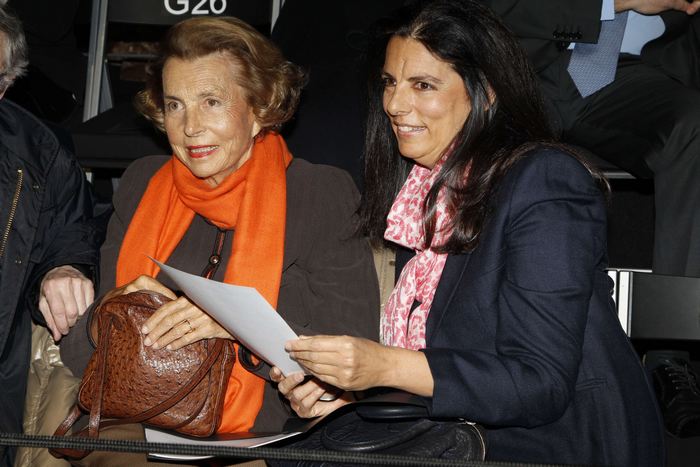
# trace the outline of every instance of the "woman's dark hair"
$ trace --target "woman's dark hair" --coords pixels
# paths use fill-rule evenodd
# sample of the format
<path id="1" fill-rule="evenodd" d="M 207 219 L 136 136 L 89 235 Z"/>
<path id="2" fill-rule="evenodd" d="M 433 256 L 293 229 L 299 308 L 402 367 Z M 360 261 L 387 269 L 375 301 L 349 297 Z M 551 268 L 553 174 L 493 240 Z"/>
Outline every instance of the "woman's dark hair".
<path id="1" fill-rule="evenodd" d="M 179 22 L 170 28 L 160 46 L 158 58 L 150 67 L 145 89 L 138 94 L 135 103 L 138 110 L 163 131 L 163 100 L 162 73 L 166 61 L 171 58 L 191 60 L 216 53 L 225 54 L 236 68 L 237 82 L 246 93 L 246 99 L 263 131 L 277 130 L 292 117 L 298 104 L 302 88 L 306 82 L 306 75 L 298 66 L 286 60 L 277 46 L 251 26 L 239 19 L 231 17 L 196 17 Z"/>
<path id="2" fill-rule="evenodd" d="M 536 77 L 523 50 L 510 32 L 489 9 L 472 0 L 438 0 L 416 2 L 402 9 L 393 18 L 378 25 L 372 49 L 378 54 L 370 57 L 369 104 L 365 143 L 365 189 L 360 210 L 361 228 L 374 244 L 382 242 L 388 212 L 414 162 L 400 156 L 396 140 L 382 103 L 384 89 L 381 74 L 386 48 L 391 37 L 409 38 L 419 42 L 437 58 L 449 64 L 461 76 L 471 103 L 471 112 L 454 142 L 453 147 L 425 201 L 423 221 L 426 234 L 426 244 L 430 245 L 435 232 L 435 214 L 437 194 L 444 186 L 448 208 L 453 215 L 454 231 L 445 244 L 433 249 L 447 253 L 461 253 L 475 248 L 489 211 L 489 203 L 505 173 L 520 158 L 538 144 L 557 145 L 556 136 L 546 116 Z M 468 184 L 464 179 L 468 170 Z"/>

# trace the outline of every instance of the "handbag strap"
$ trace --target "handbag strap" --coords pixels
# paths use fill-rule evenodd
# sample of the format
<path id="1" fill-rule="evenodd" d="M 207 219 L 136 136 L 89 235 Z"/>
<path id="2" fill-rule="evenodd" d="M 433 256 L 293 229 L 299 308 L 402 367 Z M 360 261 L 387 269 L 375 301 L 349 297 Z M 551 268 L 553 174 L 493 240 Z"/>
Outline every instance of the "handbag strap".
<path id="1" fill-rule="evenodd" d="M 112 327 L 113 317 L 110 316 L 108 322 L 105 326 L 101 326 L 100 341 L 98 348 L 98 367 L 96 372 L 98 376 L 98 383 L 97 385 L 98 391 L 92 401 L 88 427 L 88 436 L 92 438 L 98 438 L 100 423 L 105 377 L 106 373 L 110 331 Z"/>
<path id="2" fill-rule="evenodd" d="M 83 414 L 78 404 L 76 402 L 68 415 L 55 431 L 53 436 L 67 436 L 68 432 L 76 422 Z M 86 456 L 91 451 L 77 449 L 65 448 L 50 448 L 48 452 L 57 458 L 69 458 L 79 460 Z M 79 436 L 86 431 L 82 430 L 80 433 L 73 435 L 75 436 Z"/>
<path id="3" fill-rule="evenodd" d="M 201 276 L 207 279 L 211 279 L 217 270 L 221 262 L 221 255 L 225 241 L 226 231 L 215 225 L 209 220 L 205 219 L 206 222 L 217 228 L 217 233 L 213 249 L 207 264 L 201 274 Z"/>

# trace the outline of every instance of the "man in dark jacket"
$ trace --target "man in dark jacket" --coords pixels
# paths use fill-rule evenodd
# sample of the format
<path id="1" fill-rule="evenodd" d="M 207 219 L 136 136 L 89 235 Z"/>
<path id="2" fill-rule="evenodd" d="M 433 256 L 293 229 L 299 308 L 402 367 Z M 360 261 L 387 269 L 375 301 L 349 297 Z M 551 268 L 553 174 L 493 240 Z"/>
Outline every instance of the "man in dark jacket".
<path id="1" fill-rule="evenodd" d="M 481 0 L 498 14 L 522 42 L 541 80 L 544 92 L 552 106 L 552 114 L 560 123 L 565 141 L 585 147 L 637 176 L 654 179 L 655 203 L 655 226 L 652 268 L 655 273 L 700 277 L 700 237 L 697 232 L 700 217 L 700 105 L 700 0 Z M 613 58 L 611 76 L 606 80 L 602 79 L 601 58 L 595 51 L 604 48 L 603 55 Z M 583 80 L 580 69 L 585 63 L 593 76 Z M 587 61 L 579 59 L 586 54 L 595 57 Z M 575 76 L 584 81 L 578 85 Z"/>
<path id="2" fill-rule="evenodd" d="M 0 7 L 0 432 L 22 432 L 22 420 L 31 342 L 30 328 L 32 319 L 49 328 L 56 341 L 66 334 L 93 299 L 93 283 L 98 257 L 99 238 L 92 223 L 92 198 L 84 175 L 73 156 L 64 149 L 50 130 L 27 112 L 2 97 L 7 89 L 26 67 L 26 45 L 20 22 Z M 0 448 L 0 466 L 12 466 L 15 449 Z"/>

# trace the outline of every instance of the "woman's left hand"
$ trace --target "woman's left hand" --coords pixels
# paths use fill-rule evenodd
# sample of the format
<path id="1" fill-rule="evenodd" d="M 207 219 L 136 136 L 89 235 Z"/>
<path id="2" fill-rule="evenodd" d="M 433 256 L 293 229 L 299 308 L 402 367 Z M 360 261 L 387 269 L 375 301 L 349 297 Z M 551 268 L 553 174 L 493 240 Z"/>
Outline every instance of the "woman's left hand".
<path id="1" fill-rule="evenodd" d="M 165 347 L 170 350 L 176 350 L 186 345 L 203 339 L 216 338 L 223 338 L 234 339 L 229 333 L 207 314 L 196 306 L 185 297 L 180 297 L 161 306 L 143 325 L 142 331 L 145 336 L 144 345 L 152 345 L 155 349 Z"/>
<path id="2" fill-rule="evenodd" d="M 329 401 L 325 401 L 321 399 L 324 395 L 331 393 L 336 392 L 338 388 L 329 388 L 329 385 L 322 382 L 315 378 L 305 381 L 305 375 L 302 373 L 293 373 L 285 377 L 277 367 L 273 367 L 270 371 L 270 377 L 274 382 L 278 383 L 278 389 L 283 396 L 289 400 L 292 409 L 302 418 L 310 418 L 325 415 L 354 400 L 353 395 L 348 392 L 344 392 L 336 399 Z"/>
<path id="3" fill-rule="evenodd" d="M 389 361 L 391 349 L 387 347 L 367 339 L 347 336 L 302 336 L 297 340 L 288 342 L 285 347 L 292 358 L 319 379 L 336 387 L 349 391 L 363 390 L 373 387 L 386 385 L 386 378 L 391 367 Z"/>

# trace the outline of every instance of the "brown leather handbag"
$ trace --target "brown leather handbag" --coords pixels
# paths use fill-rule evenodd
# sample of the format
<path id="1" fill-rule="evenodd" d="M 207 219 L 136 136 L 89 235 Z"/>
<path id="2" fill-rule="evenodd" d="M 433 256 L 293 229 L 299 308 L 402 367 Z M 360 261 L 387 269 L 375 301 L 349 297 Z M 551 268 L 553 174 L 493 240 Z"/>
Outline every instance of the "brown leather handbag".
<path id="1" fill-rule="evenodd" d="M 221 421 L 225 391 L 235 358 L 233 343 L 226 339 L 212 339 L 197 341 L 178 350 L 156 349 L 144 345 L 141 327 L 151 314 L 170 299 L 158 293 L 147 291 L 139 291 L 114 297 L 100 304 L 93 316 L 99 338 L 96 350 L 89 361 L 79 388 L 78 403 L 55 432 L 56 437 L 65 435 L 84 411 L 89 414 L 88 437 L 98 437 L 100 428 L 112 425 L 138 423 L 172 430 L 192 436 L 205 437 L 213 434 Z M 83 458 L 89 452 L 66 449 L 53 449 L 51 453 L 57 457 Z M 85 436 L 84 430 L 77 436 Z"/>

